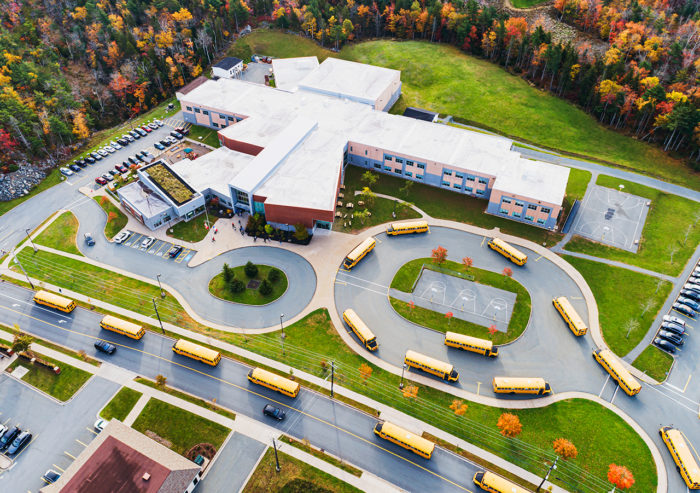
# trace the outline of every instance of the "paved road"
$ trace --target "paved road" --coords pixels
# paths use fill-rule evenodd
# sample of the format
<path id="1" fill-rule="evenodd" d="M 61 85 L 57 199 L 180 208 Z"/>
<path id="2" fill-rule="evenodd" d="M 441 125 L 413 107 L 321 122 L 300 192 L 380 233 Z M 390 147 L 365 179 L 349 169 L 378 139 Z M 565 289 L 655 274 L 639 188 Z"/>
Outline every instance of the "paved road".
<path id="1" fill-rule="evenodd" d="M 227 491 L 238 492 L 244 485 L 249 475 L 255 467 L 259 458 L 267 448 L 268 445 L 240 433 L 234 433 L 219 454 L 217 460 L 208 472 L 206 477 L 197 488 L 197 493 L 219 493 Z"/>
<path id="2" fill-rule="evenodd" d="M 498 397 L 491 391 L 490 382 L 494 376 L 528 376 L 545 377 L 555 392 L 572 391 L 585 391 L 612 402 L 636 420 L 653 439 L 662 452 L 669 476 L 669 492 L 686 490 L 657 432 L 661 425 L 672 424 L 682 429 L 694 444 L 700 444 L 700 428 L 698 424 L 698 412 L 700 408 L 700 385 L 688 386 L 683 393 L 669 385 L 655 386 L 644 384 L 641 394 L 631 398 L 618 389 L 590 354 L 595 345 L 589 334 L 577 339 L 563 322 L 551 303 L 552 297 L 566 295 L 585 320 L 587 312 L 580 292 L 574 282 L 554 264 L 528 250 L 529 262 L 522 268 L 515 266 L 500 255 L 489 249 L 482 237 L 446 228 L 433 227 L 430 234 L 387 238 L 385 234 L 377 235 L 378 246 L 350 272 L 340 270 L 336 278 L 335 301 L 339 313 L 349 307 L 353 308 L 375 333 L 379 344 L 376 355 L 400 368 L 406 349 L 413 349 L 453 364 L 461 375 L 455 386 L 494 397 L 509 399 L 514 397 Z M 449 260 L 459 261 L 464 256 L 471 256 L 475 266 L 500 273 L 504 267 L 512 267 L 514 278 L 529 291 L 532 301 L 532 311 L 528 328 L 518 340 L 501 348 L 498 357 L 493 359 L 445 347 L 443 334 L 411 324 L 394 312 L 387 299 L 387 289 L 397 269 L 406 262 L 422 255 L 428 257 L 437 244 L 446 247 Z M 696 342 L 696 330 L 689 337 L 690 346 Z M 690 365 L 695 360 L 684 354 Z"/>
<path id="3" fill-rule="evenodd" d="M 13 285 L 3 284 L 0 300 L 0 322 L 8 324 L 18 323 L 22 329 L 44 338 L 77 350 L 84 349 L 89 355 L 101 358 L 92 347 L 93 338 L 100 337 L 119 345 L 118 351 L 108 359 L 111 363 L 152 379 L 159 374 L 166 375 L 169 384 L 208 400 L 214 398 L 222 405 L 239 413 L 262 420 L 261 411 L 264 404 L 271 402 L 288 408 L 286 420 L 280 423 L 269 420 L 265 422 L 298 439 L 307 439 L 313 444 L 404 489 L 411 491 L 472 491 L 471 477 L 478 468 L 473 464 L 445 450 L 437 448 L 431 460 L 425 460 L 377 437 L 372 430 L 377 419 L 312 391 L 302 390 L 296 399 L 291 399 L 250 383 L 246 377 L 249 367 L 225 358 L 215 369 L 172 353 L 172 340 L 149 332 L 141 341 L 134 341 L 99 329 L 100 315 L 79 308 L 69 315 L 58 313 L 33 304 L 30 292 Z"/>

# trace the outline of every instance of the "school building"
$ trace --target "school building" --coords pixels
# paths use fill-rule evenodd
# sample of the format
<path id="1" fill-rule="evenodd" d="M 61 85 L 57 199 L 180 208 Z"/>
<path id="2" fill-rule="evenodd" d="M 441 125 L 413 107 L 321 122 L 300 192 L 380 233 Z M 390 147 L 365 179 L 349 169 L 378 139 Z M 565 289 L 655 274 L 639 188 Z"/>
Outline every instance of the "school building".
<path id="1" fill-rule="evenodd" d="M 216 196 L 223 205 L 236 210 L 264 214 L 268 222 L 277 228 L 292 229 L 294 224 L 303 223 L 310 231 L 332 228 L 339 189 L 349 164 L 485 200 L 485 212 L 547 229 L 554 229 L 562 208 L 569 172 L 568 168 L 523 158 L 512 149 L 512 140 L 408 117 L 386 113 L 400 96 L 401 84 L 399 71 L 331 58 L 319 64 L 315 57 L 273 60 L 275 79 L 284 88 L 274 88 L 235 79 L 197 80 L 177 92 L 185 121 L 217 130 L 222 147 L 194 160 L 185 159 L 169 166 L 162 162 L 157 174 L 173 174 L 167 182 L 176 185 L 184 202 L 176 200 L 155 183 L 148 166 L 140 170 L 141 183 L 120 189 L 120 198 L 140 215 L 150 228 L 170 220 L 192 217 L 203 207 L 204 201 Z M 154 195 L 158 195 L 162 203 L 155 204 Z"/>

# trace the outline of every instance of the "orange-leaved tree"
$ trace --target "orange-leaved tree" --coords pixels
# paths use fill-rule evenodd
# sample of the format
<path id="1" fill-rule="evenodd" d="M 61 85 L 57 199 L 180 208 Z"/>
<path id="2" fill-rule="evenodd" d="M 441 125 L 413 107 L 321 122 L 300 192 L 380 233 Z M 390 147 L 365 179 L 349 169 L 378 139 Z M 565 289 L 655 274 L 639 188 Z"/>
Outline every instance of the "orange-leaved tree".
<path id="1" fill-rule="evenodd" d="M 468 407 L 468 405 L 463 401 L 455 398 L 450 406 L 450 409 L 452 409 L 456 415 L 460 416 L 464 415 Z"/>
<path id="2" fill-rule="evenodd" d="M 432 262 L 439 266 L 443 264 L 446 260 L 447 254 L 447 249 L 441 246 L 436 247 L 438 248 L 432 250 L 431 258 L 432 256 Z"/>
<path id="3" fill-rule="evenodd" d="M 503 270 L 503 275 L 508 276 L 506 277 L 511 277 L 513 273 L 512 269 L 508 267 L 505 267 Z"/>
<path id="4" fill-rule="evenodd" d="M 411 398 L 415 399 L 417 397 L 418 391 L 418 386 L 408 385 L 402 391 L 404 397 L 411 399 Z"/>
<path id="5" fill-rule="evenodd" d="M 618 489 L 627 489 L 631 487 L 635 482 L 634 478 L 631 472 L 624 466 L 617 465 L 612 462 L 609 466 L 608 476 L 608 480 L 615 485 Z"/>
<path id="6" fill-rule="evenodd" d="M 371 367 L 365 363 L 362 363 L 360 367 L 359 366 L 360 375 L 363 380 L 363 382 L 367 383 L 366 382 L 371 375 L 373 371 L 372 367 Z"/>
<path id="7" fill-rule="evenodd" d="M 565 459 L 574 458 L 576 457 L 578 453 L 576 448 L 573 443 L 566 439 L 562 438 L 559 438 L 553 441 L 553 449 L 557 454 Z"/>
<path id="8" fill-rule="evenodd" d="M 515 437 L 521 433 L 522 429 L 522 425 L 517 415 L 510 413 L 504 412 L 506 413 L 502 413 L 498 420 L 497 425 L 502 435 L 509 437 Z"/>
<path id="9" fill-rule="evenodd" d="M 470 257 L 464 257 L 462 260 L 462 264 L 464 265 L 466 271 L 467 270 L 473 265 L 473 259 Z"/>

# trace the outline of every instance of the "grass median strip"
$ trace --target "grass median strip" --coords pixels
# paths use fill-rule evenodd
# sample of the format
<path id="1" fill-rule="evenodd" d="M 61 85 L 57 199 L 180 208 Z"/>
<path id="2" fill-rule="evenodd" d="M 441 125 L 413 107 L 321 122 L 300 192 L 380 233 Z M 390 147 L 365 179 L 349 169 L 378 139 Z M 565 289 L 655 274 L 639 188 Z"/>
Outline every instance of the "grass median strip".
<path id="1" fill-rule="evenodd" d="M 128 219 L 126 215 L 107 198 L 109 197 L 102 195 L 104 196 L 94 197 L 94 199 L 107 214 L 107 219 L 104 230 L 104 234 L 107 239 L 111 239 L 126 226 Z"/>
<path id="2" fill-rule="evenodd" d="M 29 371 L 20 379 L 23 381 L 52 396 L 61 401 L 67 401 L 85 384 L 92 374 L 63 362 L 59 362 L 43 355 L 33 352 L 35 356 L 49 363 L 59 367 L 61 371 L 59 375 L 50 369 L 36 363 L 32 363 L 27 359 L 20 357 L 9 366 L 7 371 L 15 371 L 20 365 Z"/>
<path id="3" fill-rule="evenodd" d="M 673 364 L 673 357 L 669 354 L 654 346 L 650 345 L 642 351 L 638 357 L 633 361 L 633 366 L 659 382 L 663 382 L 667 377 Z"/>
<path id="4" fill-rule="evenodd" d="M 114 419 L 121 421 L 125 419 L 138 401 L 142 395 L 142 393 L 127 387 L 122 387 L 104 408 L 100 411 L 99 416 L 107 420 Z"/>
<path id="5" fill-rule="evenodd" d="M 34 239 L 35 243 L 41 245 L 81 256 L 82 254 L 77 247 L 76 242 L 79 224 L 77 219 L 72 212 L 66 211 L 61 214 Z"/>
<path id="6" fill-rule="evenodd" d="M 79 359 L 96 367 L 101 366 L 102 362 L 89 356 L 83 351 L 75 351 L 54 343 L 45 339 L 32 336 L 33 343 L 52 349 L 74 358 Z M 4 324 L 0 323 L 0 329 L 6 330 L 14 334 L 16 334 L 19 328 L 18 326 L 10 327 Z M 13 344 L 8 342 L 9 345 Z"/>
<path id="7" fill-rule="evenodd" d="M 362 471 L 348 464 L 341 460 L 327 454 L 323 451 L 313 447 L 306 440 L 300 441 L 286 435 L 282 435 L 280 441 L 288 444 L 306 452 L 330 464 L 354 475 L 358 477 L 362 476 Z"/>
<path id="8" fill-rule="evenodd" d="M 230 268 L 232 269 L 234 278 L 241 281 L 244 286 L 243 292 L 235 292 L 225 283 L 223 273 L 219 273 L 210 280 L 209 285 L 209 292 L 215 297 L 231 302 L 249 305 L 262 305 L 270 303 L 276 300 L 286 292 L 288 285 L 288 280 L 286 274 L 280 269 L 270 266 L 261 264 L 257 266 L 257 274 L 252 277 L 248 277 L 245 273 L 245 266 L 243 265 Z M 260 291 L 261 282 L 267 278 L 272 290 L 268 295 L 263 295 Z M 278 277 L 275 281 L 271 281 L 269 275 L 272 270 L 278 271 Z M 256 287 L 247 287 L 251 281 L 256 281 Z"/>

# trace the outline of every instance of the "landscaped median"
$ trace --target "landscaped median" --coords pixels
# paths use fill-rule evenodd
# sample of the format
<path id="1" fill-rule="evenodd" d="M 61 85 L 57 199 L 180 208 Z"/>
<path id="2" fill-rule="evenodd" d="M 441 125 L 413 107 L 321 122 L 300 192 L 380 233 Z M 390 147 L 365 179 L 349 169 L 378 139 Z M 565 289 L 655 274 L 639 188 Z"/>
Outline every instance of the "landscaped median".
<path id="1" fill-rule="evenodd" d="M 76 255 L 82 256 L 76 245 L 77 236 L 79 224 L 77 219 L 71 211 L 66 211 L 61 214 L 52 221 L 34 240 L 34 243 Z"/>
<path id="2" fill-rule="evenodd" d="M 88 381 L 92 374 L 65 363 L 58 361 L 33 351 L 18 354 L 18 359 L 11 364 L 6 371 L 14 373 L 18 372 L 20 368 L 24 368 L 28 371 L 19 379 L 61 401 L 67 401 Z"/>
<path id="3" fill-rule="evenodd" d="M 103 195 L 104 196 L 94 197 L 94 199 L 107 214 L 107 219 L 104 230 L 104 234 L 106 238 L 111 239 L 126 226 L 128 219 L 124 213 L 110 201 L 108 197 Z"/>
<path id="4" fill-rule="evenodd" d="M 109 402 L 99 413 L 100 417 L 107 420 L 114 419 L 121 421 L 125 419 L 136 404 L 142 395 L 142 393 L 127 387 L 122 387 Z"/>
<path id="5" fill-rule="evenodd" d="M 223 300 L 246 305 L 263 305 L 271 303 L 280 297 L 287 291 L 288 281 L 286 274 L 281 270 L 275 267 L 262 264 L 258 265 L 248 262 L 247 264 L 230 268 L 228 264 L 224 264 L 222 272 L 213 277 L 209 283 L 209 292 L 214 296 Z"/>
<path id="6" fill-rule="evenodd" d="M 638 357 L 633 361 L 633 366 L 659 382 L 663 382 L 667 377 L 672 367 L 674 359 L 671 355 L 652 345 L 650 345 L 642 351 Z"/>
<path id="7" fill-rule="evenodd" d="M 448 275 L 463 273 L 473 278 L 473 282 L 479 283 L 515 293 L 516 299 L 508 326 L 507 332 L 496 332 L 492 334 L 487 327 L 453 317 L 447 318 L 444 314 L 418 306 L 411 306 L 403 301 L 390 297 L 391 304 L 398 314 L 410 321 L 422 326 L 442 332 L 450 331 L 491 340 L 496 344 L 503 344 L 517 339 L 527 327 L 531 309 L 531 299 L 529 293 L 520 283 L 508 276 L 498 273 L 473 267 L 467 269 L 461 264 L 447 260 L 440 266 L 433 263 L 431 258 L 418 258 L 410 261 L 402 266 L 396 273 L 391 284 L 391 288 L 408 293 L 412 293 L 415 283 L 424 268 Z"/>

